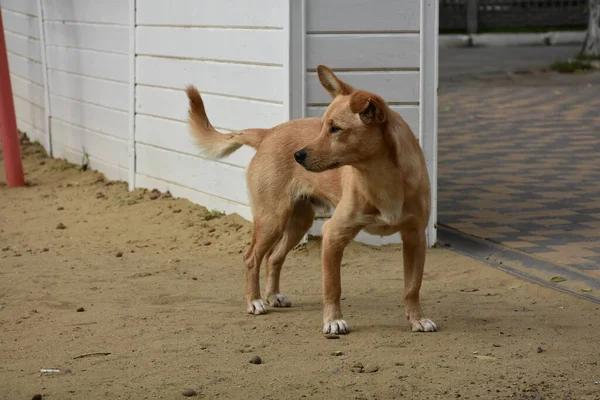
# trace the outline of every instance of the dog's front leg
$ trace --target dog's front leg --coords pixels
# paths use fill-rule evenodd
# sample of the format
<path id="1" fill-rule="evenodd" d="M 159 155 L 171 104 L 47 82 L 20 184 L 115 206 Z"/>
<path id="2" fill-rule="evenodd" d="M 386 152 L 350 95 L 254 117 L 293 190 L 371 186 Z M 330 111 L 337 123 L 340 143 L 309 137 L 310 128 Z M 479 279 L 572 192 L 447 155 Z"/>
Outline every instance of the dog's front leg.
<path id="1" fill-rule="evenodd" d="M 351 225 L 347 219 L 335 219 L 335 213 L 333 218 L 325 223 L 323 227 L 322 273 L 323 295 L 323 320 L 324 324 L 322 333 L 345 334 L 349 332 L 349 327 L 342 315 L 340 302 L 341 296 L 341 262 L 344 249 L 360 230 L 362 227 Z"/>
<path id="2" fill-rule="evenodd" d="M 407 319 L 411 325 L 413 332 L 433 332 L 437 331 L 437 325 L 431 320 L 422 316 L 419 296 L 423 275 L 426 251 L 426 240 L 424 230 L 416 229 L 411 229 L 401 232 L 403 245 L 404 273 L 404 283 L 405 291 L 404 295 L 405 303 L 405 313 Z"/>

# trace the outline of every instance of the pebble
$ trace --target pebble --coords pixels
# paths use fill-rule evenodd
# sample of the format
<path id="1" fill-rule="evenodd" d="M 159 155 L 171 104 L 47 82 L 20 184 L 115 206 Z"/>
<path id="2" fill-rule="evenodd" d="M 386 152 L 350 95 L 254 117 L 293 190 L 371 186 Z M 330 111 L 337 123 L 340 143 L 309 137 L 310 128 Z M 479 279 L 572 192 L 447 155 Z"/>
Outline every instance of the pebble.
<path id="1" fill-rule="evenodd" d="M 254 364 L 262 364 L 262 359 L 257 355 L 256 355 L 251 358 L 250 357 L 249 363 Z"/>
<path id="2" fill-rule="evenodd" d="M 60 206 L 56 208 L 58 209 L 56 210 L 60 211 L 64 210 L 64 207 L 62 206 Z"/>
<path id="3" fill-rule="evenodd" d="M 32 400 L 42 400 L 43 398 L 44 397 L 40 394 L 35 394 L 32 398 Z"/>
<path id="4" fill-rule="evenodd" d="M 366 365 L 368 366 L 364 368 L 364 372 L 369 373 L 374 373 L 378 371 L 379 371 L 379 367 L 376 365 Z"/>
<path id="5" fill-rule="evenodd" d="M 541 353 L 545 350 L 541 348 L 542 347 L 537 347 L 537 353 Z"/>
<path id="6" fill-rule="evenodd" d="M 102 199 L 107 197 L 106 196 L 105 194 L 101 192 L 97 192 L 96 194 L 96 198 L 98 199 Z"/>
<path id="7" fill-rule="evenodd" d="M 208 246 L 212 244 L 211 243 L 210 241 L 207 241 L 203 243 L 204 246 Z"/>
<path id="8" fill-rule="evenodd" d="M 58 224 L 56 228 L 57 229 L 62 230 L 66 229 L 66 227 L 62 222 Z"/>
<path id="9" fill-rule="evenodd" d="M 83 312 L 85 311 L 84 307 L 80 307 L 75 310 L 78 312 Z"/>
<path id="10" fill-rule="evenodd" d="M 341 356 L 345 354 L 341 351 L 336 351 L 330 354 L 333 356 Z"/>
<path id="11" fill-rule="evenodd" d="M 116 253 L 116 257 L 119 258 L 123 256 L 123 253 L 119 251 L 119 252 Z"/>
<path id="12" fill-rule="evenodd" d="M 174 208 L 173 213 L 181 213 L 182 210 L 180 209 L 175 209 Z"/>
<path id="13" fill-rule="evenodd" d="M 181 393 L 186 397 L 193 397 L 197 395 L 197 392 L 195 390 L 191 389 L 186 389 Z"/>
<path id="14" fill-rule="evenodd" d="M 154 191 L 152 191 L 149 195 L 150 200 L 155 200 L 159 198 L 160 196 L 160 192 Z"/>
<path id="15" fill-rule="evenodd" d="M 340 337 L 339 335 L 333 334 L 326 334 L 325 337 L 327 339 L 339 339 Z"/>
<path id="16" fill-rule="evenodd" d="M 502 346 L 498 344 L 497 344 L 492 344 L 494 345 L 492 346 L 497 348 Z"/>
<path id="17" fill-rule="evenodd" d="M 352 372 L 357 373 L 362 373 L 364 372 L 364 368 L 363 364 L 359 362 L 352 365 L 351 370 Z"/>

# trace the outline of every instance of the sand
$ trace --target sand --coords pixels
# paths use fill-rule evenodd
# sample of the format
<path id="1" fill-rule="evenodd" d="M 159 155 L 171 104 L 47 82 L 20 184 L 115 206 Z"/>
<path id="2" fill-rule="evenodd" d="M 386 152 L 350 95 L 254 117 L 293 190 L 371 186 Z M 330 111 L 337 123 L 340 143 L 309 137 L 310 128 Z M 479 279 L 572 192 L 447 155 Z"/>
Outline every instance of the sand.
<path id="1" fill-rule="evenodd" d="M 425 313 L 441 327 L 439 333 L 412 333 L 403 316 L 401 245 L 375 248 L 355 243 L 347 249 L 343 266 L 343 310 L 353 332 L 337 339 L 326 339 L 321 332 L 320 242 L 316 239 L 291 253 L 282 272 L 282 288 L 295 304 L 290 309 L 271 309 L 267 315 L 252 316 L 245 313 L 241 253 L 250 239 L 251 225 L 237 215 L 220 216 L 185 200 L 141 190 L 128 192 L 125 184 L 107 182 L 100 174 L 47 158 L 37 145 L 23 145 L 28 187 L 10 189 L 0 182 L 0 399 L 30 399 L 37 393 L 48 399 L 181 399 L 186 388 L 196 391 L 196 398 L 217 399 L 477 399 L 600 399 L 600 328 L 599 307 L 593 303 L 521 280 L 446 249 L 428 249 L 422 297 Z M 40 368 L 57 368 L 70 373 L 40 373 Z M 251 364 L 249 360 L 258 354 L 263 363 Z"/>

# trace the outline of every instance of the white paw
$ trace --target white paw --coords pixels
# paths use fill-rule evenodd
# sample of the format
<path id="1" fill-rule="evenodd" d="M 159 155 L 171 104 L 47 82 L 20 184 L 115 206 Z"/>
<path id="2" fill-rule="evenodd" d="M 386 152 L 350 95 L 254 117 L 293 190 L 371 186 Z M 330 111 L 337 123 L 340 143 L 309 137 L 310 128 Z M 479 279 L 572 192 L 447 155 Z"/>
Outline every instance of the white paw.
<path id="1" fill-rule="evenodd" d="M 323 333 L 326 334 L 345 334 L 349 333 L 349 327 L 346 321 L 344 320 L 338 319 L 340 320 L 334 320 L 330 322 L 325 323 L 323 327 Z"/>
<path id="2" fill-rule="evenodd" d="M 272 294 L 267 297 L 267 303 L 273 307 L 291 307 L 292 303 L 288 296 L 278 293 L 274 293 L 276 294 Z"/>
<path id="3" fill-rule="evenodd" d="M 247 310 L 249 314 L 259 315 L 261 314 L 265 314 L 267 311 L 265 303 L 261 300 L 260 299 L 258 300 L 253 300 L 249 305 Z"/>
<path id="4" fill-rule="evenodd" d="M 438 328 L 437 327 L 437 326 L 433 321 L 429 319 L 424 318 L 419 320 L 418 321 L 412 322 L 412 331 L 415 332 L 436 332 Z"/>

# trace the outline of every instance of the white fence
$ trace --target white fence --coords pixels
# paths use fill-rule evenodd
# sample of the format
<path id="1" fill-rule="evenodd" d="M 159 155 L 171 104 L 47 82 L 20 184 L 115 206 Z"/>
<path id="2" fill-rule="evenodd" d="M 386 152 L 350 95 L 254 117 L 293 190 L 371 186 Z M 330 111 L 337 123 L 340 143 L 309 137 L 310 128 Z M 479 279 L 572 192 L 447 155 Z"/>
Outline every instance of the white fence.
<path id="1" fill-rule="evenodd" d="M 321 115 L 330 100 L 316 79 L 316 65 L 327 64 L 352 85 L 381 94 L 410 124 L 425 150 L 432 180 L 436 179 L 437 2 L 433 0 L 380 0 L 376 2 L 353 0 L 0 0 L 2 10 L 19 128 L 44 145 L 54 155 L 79 164 L 86 156 L 90 165 L 112 179 L 129 181 L 131 187 L 159 188 L 203 205 L 251 218 L 245 183 L 245 168 L 254 151 L 245 148 L 218 163 L 202 158 L 187 133 L 187 99 L 182 89 L 191 82 L 203 93 L 211 122 L 223 132 L 252 127 L 270 127 L 292 118 Z M 428 233 L 431 244 L 436 238 L 432 223 Z M 379 244 L 383 242 L 363 235 L 361 240 Z"/>

